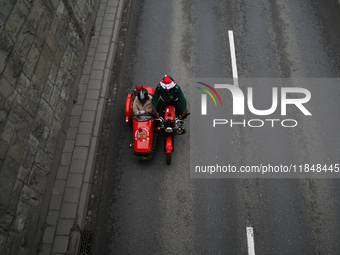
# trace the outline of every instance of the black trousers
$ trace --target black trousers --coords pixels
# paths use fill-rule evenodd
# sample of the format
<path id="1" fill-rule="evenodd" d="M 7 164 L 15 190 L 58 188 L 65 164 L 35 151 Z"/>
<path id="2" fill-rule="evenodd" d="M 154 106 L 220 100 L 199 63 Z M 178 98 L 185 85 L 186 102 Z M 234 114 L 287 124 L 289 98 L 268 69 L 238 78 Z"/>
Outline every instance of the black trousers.
<path id="1" fill-rule="evenodd" d="M 167 103 L 160 99 L 159 100 L 157 104 L 157 112 L 163 116 L 164 116 L 165 108 L 169 105 L 171 105 L 175 107 L 175 113 L 177 117 L 183 113 L 182 108 L 181 110 L 181 105 L 179 101 L 180 100 L 175 101 L 171 103 Z"/>

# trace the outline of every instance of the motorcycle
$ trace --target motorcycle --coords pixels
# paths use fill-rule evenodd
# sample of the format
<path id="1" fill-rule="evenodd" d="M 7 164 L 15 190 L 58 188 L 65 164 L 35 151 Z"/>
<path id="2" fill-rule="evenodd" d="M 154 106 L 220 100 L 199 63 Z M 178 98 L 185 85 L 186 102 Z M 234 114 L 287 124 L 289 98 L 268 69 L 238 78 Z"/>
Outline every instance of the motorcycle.
<path id="1" fill-rule="evenodd" d="M 158 136 L 165 136 L 164 141 L 164 148 L 166 155 L 166 163 L 170 166 L 172 157 L 172 152 L 174 152 L 174 135 L 181 135 L 186 133 L 186 129 L 182 127 L 184 123 L 183 119 L 184 119 L 190 114 L 187 109 L 180 117 L 176 117 L 174 106 L 167 106 L 163 117 L 159 115 L 153 106 L 153 113 L 146 113 L 142 111 L 137 114 L 133 114 L 132 107 L 134 99 L 137 95 L 137 91 L 135 89 L 134 93 L 127 94 L 125 105 L 125 115 L 126 123 L 132 124 L 133 130 L 133 143 L 129 146 L 134 148 L 134 154 L 137 159 L 142 160 L 148 160 L 152 158 Z M 150 87 L 145 87 L 150 95 L 154 95 L 154 88 Z"/>

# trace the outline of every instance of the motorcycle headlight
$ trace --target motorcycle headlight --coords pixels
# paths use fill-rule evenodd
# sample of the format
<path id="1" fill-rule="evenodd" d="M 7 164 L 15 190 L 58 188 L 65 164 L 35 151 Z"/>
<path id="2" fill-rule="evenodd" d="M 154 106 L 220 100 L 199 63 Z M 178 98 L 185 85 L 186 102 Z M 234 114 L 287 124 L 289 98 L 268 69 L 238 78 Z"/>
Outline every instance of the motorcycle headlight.
<path id="1" fill-rule="evenodd" d="M 165 132 L 170 133 L 174 132 L 173 131 L 173 130 L 171 127 L 167 127 L 165 130 Z"/>

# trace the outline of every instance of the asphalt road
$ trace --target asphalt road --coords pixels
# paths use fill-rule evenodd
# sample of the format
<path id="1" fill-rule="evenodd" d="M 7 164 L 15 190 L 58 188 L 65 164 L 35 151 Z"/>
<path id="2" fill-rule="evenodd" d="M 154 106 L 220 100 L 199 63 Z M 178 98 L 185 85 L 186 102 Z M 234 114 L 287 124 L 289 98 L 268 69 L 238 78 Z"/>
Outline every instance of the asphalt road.
<path id="1" fill-rule="evenodd" d="M 131 91 L 135 84 L 156 86 L 165 74 L 173 76 L 189 99 L 192 78 L 233 78 L 228 30 L 234 33 L 238 78 L 247 78 L 340 78 L 340 13 L 334 1 L 303 0 L 264 1 L 236 0 L 229 1 L 215 0 L 162 1 L 156 0 L 131 1 L 125 12 L 119 47 L 102 134 L 90 210 L 87 228 L 94 231 L 92 254 L 247 254 L 252 252 L 246 227 L 253 227 L 255 254 L 340 254 L 339 199 L 340 184 L 339 179 L 277 178 L 270 179 L 262 178 L 208 178 L 200 179 L 190 178 L 190 148 L 193 132 L 176 137 L 172 165 L 167 167 L 161 140 L 157 145 L 153 159 L 146 162 L 137 161 L 128 145 L 132 142 L 132 128 L 124 123 L 124 105 L 126 93 Z M 340 106 L 337 100 L 340 91 L 335 86 L 315 87 L 310 89 L 326 107 L 310 104 L 314 120 L 313 125 L 303 125 L 293 129 L 227 129 L 225 135 L 228 142 L 232 141 L 226 150 L 228 160 L 236 164 L 261 164 L 263 160 L 273 159 L 285 163 L 310 163 L 327 162 L 335 164 L 339 154 L 338 119 Z M 213 153 L 213 148 L 207 144 L 206 151 Z M 185 124 L 189 130 L 191 121 L 189 117 Z M 318 125 L 322 120 L 330 125 Z M 188 100 L 189 109 L 193 103 Z M 335 116 L 332 120 L 326 117 Z"/>

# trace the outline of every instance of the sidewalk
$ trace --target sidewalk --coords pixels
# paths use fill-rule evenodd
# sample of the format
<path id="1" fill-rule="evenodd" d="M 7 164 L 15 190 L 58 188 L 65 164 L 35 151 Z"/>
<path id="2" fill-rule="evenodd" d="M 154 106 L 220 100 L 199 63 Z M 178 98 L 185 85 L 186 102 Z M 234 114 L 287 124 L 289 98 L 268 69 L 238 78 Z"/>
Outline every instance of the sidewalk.
<path id="1" fill-rule="evenodd" d="M 83 68 L 81 80 L 79 86 L 78 99 L 72 110 L 70 122 L 67 134 L 67 138 L 62 155 L 61 163 L 58 169 L 57 176 L 55 181 L 46 221 L 46 228 L 43 237 L 41 255 L 54 254 L 77 254 L 80 240 L 80 230 L 84 227 L 92 176 L 103 116 L 114 58 L 125 0 L 101 0 L 95 23 L 95 33 L 90 42 L 86 61 Z"/>

